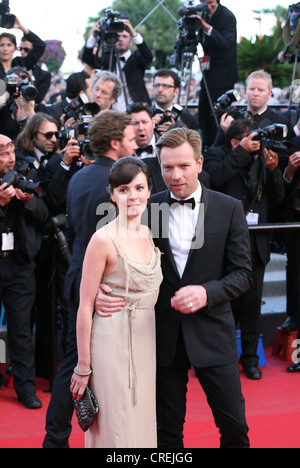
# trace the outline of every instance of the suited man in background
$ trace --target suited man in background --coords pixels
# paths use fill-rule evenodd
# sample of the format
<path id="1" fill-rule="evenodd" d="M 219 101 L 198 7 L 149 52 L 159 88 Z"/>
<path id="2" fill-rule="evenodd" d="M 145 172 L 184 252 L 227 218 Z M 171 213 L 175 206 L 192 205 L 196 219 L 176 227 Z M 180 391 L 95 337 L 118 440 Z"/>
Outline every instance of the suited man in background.
<path id="1" fill-rule="evenodd" d="M 114 162 L 123 157 L 134 154 L 136 147 L 134 131 L 131 125 L 131 120 L 128 115 L 109 110 L 102 112 L 96 116 L 89 130 L 90 145 L 96 158 L 95 162 L 74 175 L 69 186 L 67 200 L 67 211 L 68 215 L 67 228 L 67 239 L 72 254 L 72 258 L 66 278 L 65 296 L 69 304 L 69 320 L 67 344 L 67 348 L 54 384 L 46 421 L 46 436 L 43 444 L 44 448 L 67 448 L 70 434 L 72 429 L 71 422 L 74 409 L 70 387 L 70 380 L 77 362 L 76 320 L 79 303 L 79 294 L 82 266 L 87 245 L 99 226 L 97 224 L 105 217 L 106 213 L 97 214 L 97 207 L 109 202 L 109 194 L 107 190 L 109 173 Z"/>
<path id="2" fill-rule="evenodd" d="M 207 11 L 203 12 L 201 17 L 198 15 L 199 21 L 201 42 L 205 56 L 210 56 L 210 69 L 203 71 L 207 84 L 212 103 L 215 103 L 219 97 L 227 91 L 233 88 L 238 81 L 237 50 L 237 38 L 236 19 L 232 12 L 220 4 L 220 0 L 208 0 L 208 7 Z M 199 101 L 199 125 L 203 133 L 204 146 L 208 147 L 213 144 L 216 134 L 217 129 L 209 102 L 206 88 L 202 79 Z"/>
<path id="3" fill-rule="evenodd" d="M 236 344 L 236 330 L 229 302 L 249 289 L 252 279 L 251 268 L 249 234 L 241 202 L 221 194 L 208 190 L 199 183 L 198 175 L 202 170 L 201 141 L 198 132 L 187 129 L 173 129 L 163 135 L 157 145 L 163 176 L 168 189 L 151 197 L 151 227 L 155 243 L 162 253 L 162 269 L 164 278 L 156 307 L 157 371 L 157 406 L 158 448 L 183 448 L 183 431 L 186 409 L 186 398 L 189 369 L 193 366 L 200 383 L 205 392 L 221 435 L 221 447 L 249 447 L 248 430 L 245 417 L 245 404 L 241 389 Z M 120 299 L 102 295 L 97 296 L 96 311 L 113 312 L 121 306 Z"/>
<path id="4" fill-rule="evenodd" d="M 140 34 L 135 31 L 129 21 L 125 19 L 120 19 L 124 24 L 124 30 L 117 35 L 119 39 L 116 45 L 113 56 L 112 67 L 110 71 L 114 72 L 121 78 L 121 73 L 117 66 L 116 53 L 119 54 L 122 73 L 125 82 L 123 87 L 123 91 L 113 109 L 124 112 L 128 104 L 135 102 L 144 102 L 151 103 L 144 81 L 145 70 L 151 65 L 154 56 Z M 99 20 L 93 30 L 92 34 L 88 40 L 83 51 L 82 61 L 88 66 L 87 71 L 91 71 L 95 69 L 110 70 L 110 53 L 104 52 L 100 58 L 93 53 L 95 49 L 101 41 L 101 24 Z M 138 48 L 133 54 L 130 50 L 133 44 Z"/>

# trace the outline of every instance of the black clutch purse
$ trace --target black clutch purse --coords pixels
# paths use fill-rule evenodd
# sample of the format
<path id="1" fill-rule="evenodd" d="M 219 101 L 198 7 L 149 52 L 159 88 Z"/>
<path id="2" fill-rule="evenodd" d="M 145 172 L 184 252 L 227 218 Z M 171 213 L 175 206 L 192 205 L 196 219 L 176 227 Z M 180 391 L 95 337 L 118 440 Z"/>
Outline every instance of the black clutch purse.
<path id="1" fill-rule="evenodd" d="M 99 410 L 99 406 L 94 394 L 89 387 L 87 387 L 80 401 L 75 400 L 73 399 L 74 406 L 78 421 L 80 428 L 85 432 L 94 424 L 95 417 Z"/>

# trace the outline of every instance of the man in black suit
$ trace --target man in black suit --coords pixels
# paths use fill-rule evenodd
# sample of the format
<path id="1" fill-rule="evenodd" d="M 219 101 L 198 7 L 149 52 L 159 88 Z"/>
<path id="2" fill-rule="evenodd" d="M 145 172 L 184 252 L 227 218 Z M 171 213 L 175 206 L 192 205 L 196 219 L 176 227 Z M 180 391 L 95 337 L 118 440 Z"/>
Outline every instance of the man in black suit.
<path id="1" fill-rule="evenodd" d="M 277 154 L 270 150 L 262 149 L 260 141 L 255 141 L 257 123 L 247 119 L 238 119 L 232 123 L 227 132 L 225 145 L 213 146 L 204 153 L 204 168 L 211 176 L 211 188 L 242 201 L 245 213 L 248 217 L 249 224 L 265 224 L 270 222 L 270 210 L 277 211 L 279 205 L 285 198 L 285 189 L 282 174 L 279 168 L 279 159 Z M 260 379 L 262 375 L 261 371 L 258 367 L 258 360 L 257 350 L 259 338 L 261 331 L 261 306 L 265 268 L 270 259 L 270 234 L 261 232 L 250 234 L 253 275 L 253 283 L 251 289 L 231 303 L 236 323 L 240 325 L 241 331 L 242 348 L 241 363 L 248 378 L 253 379 Z M 251 129 L 253 133 L 248 136 Z"/>
<path id="2" fill-rule="evenodd" d="M 124 30 L 117 35 L 119 39 L 114 50 L 112 64 L 110 60 L 111 56 L 110 52 L 104 51 L 101 57 L 94 55 L 94 49 L 100 42 L 99 49 L 102 45 L 103 39 L 99 38 L 99 33 L 101 36 L 101 25 L 100 20 L 96 25 L 84 48 L 82 60 L 92 70 L 97 69 L 108 70 L 116 73 L 120 79 L 124 78 L 124 82 L 123 91 L 114 108 L 119 111 L 125 111 L 128 104 L 135 102 L 146 102 L 152 104 L 145 85 L 144 78 L 145 71 L 151 64 L 154 56 L 140 34 L 135 31 L 129 21 L 125 19 L 120 19 L 124 24 Z M 130 50 L 133 44 L 138 48 L 133 54 Z M 116 54 L 120 57 L 120 70 L 117 65 Z"/>
<path id="3" fill-rule="evenodd" d="M 70 380 L 77 362 L 76 320 L 79 303 L 79 294 L 82 266 L 86 249 L 91 238 L 98 228 L 98 224 L 106 215 L 106 210 L 99 212 L 98 208 L 105 206 L 109 203 L 109 194 L 107 190 L 109 173 L 113 163 L 124 156 L 133 155 L 136 148 L 134 131 L 131 125 L 131 118 L 125 114 L 121 114 L 116 111 L 104 111 L 96 116 L 89 130 L 90 145 L 96 158 L 94 163 L 77 173 L 71 180 L 69 187 L 67 201 L 68 222 L 67 227 L 67 235 L 69 246 L 72 252 L 72 257 L 66 280 L 65 294 L 69 304 L 69 319 L 67 349 L 54 384 L 52 395 L 47 415 L 46 426 L 47 433 L 44 442 L 44 448 L 68 448 L 68 439 L 72 430 L 71 421 L 74 409 L 70 389 Z"/>
<path id="4" fill-rule="evenodd" d="M 219 97 L 227 91 L 233 88 L 238 81 L 237 52 L 237 39 L 236 18 L 230 10 L 220 4 L 220 0 L 208 0 L 208 10 L 202 13 L 202 17 L 199 17 L 201 31 L 200 32 L 201 42 L 205 56 L 209 56 L 210 60 L 210 65 L 209 69 L 203 71 L 205 77 L 212 103 L 215 103 Z M 216 134 L 217 128 L 214 120 L 205 85 L 202 79 L 199 103 L 199 125 L 203 133 L 204 144 L 207 148 L 213 144 Z"/>
<path id="5" fill-rule="evenodd" d="M 221 435 L 221 447 L 249 447 L 248 430 L 245 418 L 245 408 L 238 368 L 236 341 L 236 330 L 229 302 L 249 289 L 252 279 L 248 229 L 241 202 L 226 196 L 209 190 L 199 184 L 198 175 L 202 170 L 201 141 L 198 132 L 186 129 L 174 129 L 164 134 L 157 144 L 164 179 L 169 190 L 151 196 L 151 227 L 155 242 L 162 252 L 162 267 L 164 278 L 156 307 L 157 367 L 157 403 L 158 447 L 183 448 L 183 431 L 186 409 L 186 398 L 189 369 L 193 366 L 199 381 L 205 392 Z M 95 308 L 104 312 L 115 311 L 123 305 L 119 298 L 100 295 Z"/>

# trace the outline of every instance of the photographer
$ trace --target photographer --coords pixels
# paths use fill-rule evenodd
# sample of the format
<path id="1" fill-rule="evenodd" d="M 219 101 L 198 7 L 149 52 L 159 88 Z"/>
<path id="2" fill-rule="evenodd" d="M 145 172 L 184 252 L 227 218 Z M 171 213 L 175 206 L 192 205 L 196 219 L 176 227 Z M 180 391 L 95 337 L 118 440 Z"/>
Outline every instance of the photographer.
<path id="1" fill-rule="evenodd" d="M 269 211 L 284 200 L 285 190 L 282 174 L 278 166 L 279 162 L 278 155 L 270 149 L 262 148 L 264 140 L 257 140 L 259 130 L 255 131 L 259 124 L 247 119 L 236 119 L 228 128 L 226 136 L 226 144 L 209 148 L 204 155 L 204 169 L 211 175 L 211 188 L 243 201 L 244 210 L 249 224 L 263 224 L 269 222 Z M 248 378 L 253 379 L 260 379 L 262 375 L 258 365 L 257 349 L 260 332 L 261 303 L 265 268 L 270 259 L 270 245 L 268 233 L 250 233 L 254 284 L 247 293 L 232 303 L 232 308 L 236 323 L 240 323 L 243 354 L 241 358 L 241 363 Z"/>
<path id="2" fill-rule="evenodd" d="M 6 83 L 7 89 L 6 98 L 6 102 L 0 110 L 0 127 L 3 133 L 14 141 L 30 119 L 34 116 L 36 112 L 40 112 L 45 110 L 45 106 L 41 104 L 36 105 L 35 98 L 36 100 L 38 92 L 33 83 L 30 75 L 26 69 L 17 67 L 10 70 L 9 71 L 6 77 Z"/>
<path id="3" fill-rule="evenodd" d="M 122 86 L 120 81 L 118 77 L 114 73 L 107 71 L 100 71 L 95 74 L 94 79 L 92 84 L 91 97 L 91 102 L 94 102 L 99 105 L 101 111 L 111 110 L 114 105 L 118 99 L 121 95 L 122 91 Z"/>
<path id="4" fill-rule="evenodd" d="M 35 158 L 29 175 L 34 182 L 39 181 L 43 189 L 43 199 L 48 206 L 51 217 L 66 213 L 66 197 L 68 186 L 72 176 L 80 169 L 76 162 L 81 150 L 74 140 L 69 141 L 64 153 L 60 154 L 56 153 L 58 145 L 58 127 L 55 119 L 47 114 L 37 113 L 27 125 L 16 141 L 16 153 L 18 162 L 22 162 L 27 156 Z M 46 231 L 37 260 L 37 287 L 36 310 L 36 369 L 37 375 L 47 378 L 52 378 L 52 365 L 51 346 L 52 342 L 51 331 L 52 309 L 54 299 L 52 287 L 54 279 L 57 283 L 61 317 L 64 322 L 67 314 L 62 292 L 67 267 L 57 248 L 56 241 L 50 231 Z M 55 272 L 53 269 L 54 257 L 55 259 Z"/>
<path id="5" fill-rule="evenodd" d="M 203 71 L 207 83 L 208 89 L 212 102 L 216 101 L 218 97 L 228 90 L 233 88 L 238 81 L 237 52 L 237 41 L 236 18 L 230 10 L 220 4 L 220 0 L 208 0 L 208 9 L 199 16 L 200 38 L 205 56 L 209 57 L 210 65 L 209 69 Z M 213 117 L 206 88 L 202 79 L 199 102 L 199 125 L 203 134 L 204 146 L 208 147 L 213 144 L 217 130 Z"/>
<path id="6" fill-rule="evenodd" d="M 41 244 L 40 226 L 48 220 L 49 212 L 42 200 L 32 193 L 25 193 L 19 188 L 0 182 L 0 237 L 1 241 L 0 256 L 0 301 L 4 306 L 6 312 L 8 331 L 8 348 L 10 359 L 10 363 L 13 369 L 14 387 L 19 400 L 26 408 L 35 409 L 42 407 L 42 402 L 36 397 L 34 379 L 35 375 L 34 364 L 33 337 L 31 327 L 31 315 L 34 302 L 36 289 L 35 280 L 35 259 Z M 8 137 L 0 134 L 0 178 L 3 180 L 15 166 L 15 160 L 14 145 Z"/>
<path id="7" fill-rule="evenodd" d="M 154 56 L 140 34 L 135 31 L 127 19 L 119 19 L 124 25 L 123 31 L 117 33 L 115 48 L 113 48 L 113 56 L 112 65 L 110 66 L 111 51 L 104 46 L 102 56 L 94 55 L 94 48 L 97 47 L 99 51 L 102 46 L 106 44 L 106 35 L 116 22 L 114 21 L 115 17 L 110 15 L 117 12 L 110 12 L 109 16 L 106 20 L 97 22 L 92 34 L 88 40 L 84 49 L 82 61 L 92 69 L 99 69 L 112 71 L 117 74 L 120 79 L 123 77 L 125 82 L 122 94 L 113 108 L 119 111 L 125 111 L 128 104 L 135 102 L 144 102 L 151 103 L 144 81 L 144 75 L 146 70 L 151 64 Z M 116 54 L 120 57 L 120 62 L 121 70 L 119 70 L 117 65 Z M 106 22 L 109 21 L 108 31 L 102 34 L 103 27 L 107 27 Z M 130 50 L 133 44 L 138 48 L 133 54 Z"/>
<path id="8" fill-rule="evenodd" d="M 23 25 L 16 16 L 13 28 L 22 31 L 24 35 L 24 39 L 28 41 L 32 44 L 32 48 L 26 57 L 18 57 L 12 58 L 17 50 L 17 44 L 16 37 L 12 34 L 6 32 L 0 35 L 0 79 L 5 80 L 6 74 L 9 70 L 15 67 L 23 67 L 28 70 L 32 70 L 44 53 L 46 47 L 45 42 Z"/>
<path id="9" fill-rule="evenodd" d="M 83 93 L 87 93 L 90 87 L 90 82 L 91 78 L 89 74 L 83 71 L 82 72 L 74 73 L 69 76 L 66 82 L 66 97 L 60 102 L 56 104 L 47 106 L 46 108 L 46 112 L 54 116 L 56 119 L 59 126 L 61 125 L 61 118 L 64 113 L 64 108 L 68 106 L 72 100 L 76 99 L 79 95 Z"/>
<path id="10" fill-rule="evenodd" d="M 52 74 L 48 71 L 44 70 L 38 65 L 34 65 L 31 70 L 28 70 L 31 76 L 38 91 L 38 94 L 36 99 L 36 103 L 39 104 L 43 101 L 49 90 L 51 83 Z M 21 39 L 21 43 L 19 48 L 22 58 L 26 58 L 34 48 L 34 44 L 25 36 Z"/>
<path id="11" fill-rule="evenodd" d="M 179 123 L 184 123 L 189 129 L 198 130 L 198 124 L 196 118 L 185 109 L 178 105 L 174 105 L 175 98 L 179 95 L 181 83 L 178 74 L 171 70 L 165 69 L 161 69 L 155 74 L 154 78 L 153 87 L 155 91 L 155 102 L 153 106 L 154 121 L 156 125 L 156 131 L 161 135 L 167 131 L 172 124 Z"/>

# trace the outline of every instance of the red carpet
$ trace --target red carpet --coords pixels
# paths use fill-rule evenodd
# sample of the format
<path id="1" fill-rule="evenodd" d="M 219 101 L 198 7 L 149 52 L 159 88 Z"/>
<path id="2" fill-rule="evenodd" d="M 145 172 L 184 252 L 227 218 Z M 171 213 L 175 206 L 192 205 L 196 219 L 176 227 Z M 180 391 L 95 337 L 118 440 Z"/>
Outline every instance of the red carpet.
<path id="1" fill-rule="evenodd" d="M 300 448 L 300 400 L 299 396 L 300 380 L 300 374 L 290 374 L 286 372 L 287 364 L 278 357 L 271 356 L 271 348 L 267 347 L 265 351 L 268 366 L 263 368 L 263 379 L 259 381 L 250 381 L 241 373 L 243 392 L 246 400 L 247 420 L 250 430 L 249 434 L 252 448 Z M 0 448 L 41 448 L 44 435 L 45 416 L 50 395 L 43 392 L 48 388 L 48 382 L 42 379 L 37 379 L 38 396 L 42 400 L 44 405 L 43 409 L 34 411 L 25 409 L 16 399 L 14 390 L 7 387 L 6 381 L 0 390 Z M 219 444 L 219 435 L 213 420 L 203 392 L 196 379 L 191 372 L 188 397 L 188 405 L 185 429 L 185 448 L 217 448 Z M 84 439 L 83 434 L 74 419 L 73 431 L 70 443 L 71 448 L 80 448 L 84 446 Z M 5 370 L 5 366 L 0 366 L 1 372 Z"/>

